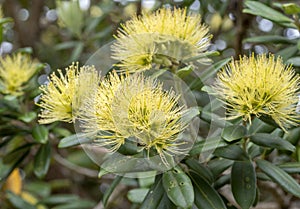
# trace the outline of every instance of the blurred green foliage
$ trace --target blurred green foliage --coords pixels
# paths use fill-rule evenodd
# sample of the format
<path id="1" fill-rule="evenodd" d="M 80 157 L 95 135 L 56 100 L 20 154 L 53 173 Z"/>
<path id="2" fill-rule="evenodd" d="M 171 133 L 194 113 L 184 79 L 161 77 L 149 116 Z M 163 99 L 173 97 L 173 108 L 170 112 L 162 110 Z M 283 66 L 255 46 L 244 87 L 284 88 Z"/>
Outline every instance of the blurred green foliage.
<path id="1" fill-rule="evenodd" d="M 241 125 L 240 120 L 221 122 L 222 104 L 216 99 L 210 100 L 209 94 L 211 90 L 203 81 L 211 83 L 217 71 L 223 67 L 232 57 L 236 58 L 243 54 L 270 52 L 283 57 L 284 62 L 292 64 L 299 74 L 300 60 L 300 4 L 282 1 L 200 0 L 175 1 L 171 0 L 158 1 L 92 0 L 86 8 L 77 1 L 49 0 L 20 0 L 16 1 L 4 0 L 2 4 L 3 15 L 0 20 L 0 56 L 16 53 L 28 54 L 42 64 L 43 68 L 28 81 L 24 94 L 20 96 L 0 94 L 0 207 L 4 209 L 16 208 L 21 209 L 46 208 L 65 209 L 102 207 L 102 203 L 108 208 L 195 208 L 248 208 L 261 202 L 272 201 L 279 208 L 289 208 L 300 195 L 300 127 L 294 127 L 287 132 L 283 131 L 268 120 L 254 119 L 248 127 Z M 136 13 L 140 15 L 143 10 L 155 10 L 164 6 L 188 7 L 190 12 L 201 13 L 204 22 L 208 25 L 213 36 L 210 51 L 218 51 L 220 55 L 211 57 L 215 63 L 210 67 L 203 66 L 204 70 L 199 79 L 187 69 L 182 70 L 178 75 L 186 81 L 195 95 L 201 111 L 199 118 L 201 122 L 198 139 L 188 156 L 178 167 L 154 178 L 139 178 L 135 179 L 116 177 L 102 171 L 85 153 L 74 139 L 74 128 L 71 124 L 55 123 L 46 126 L 37 124 L 39 109 L 35 104 L 40 94 L 39 85 L 47 83 L 47 76 L 58 68 L 62 69 L 74 61 L 84 64 L 92 54 L 104 45 L 112 41 L 119 24 L 127 20 Z M 211 123 L 218 127 L 219 133 L 206 139 Z M 249 140 L 248 147 L 241 149 L 244 138 Z M 268 186 L 265 182 L 275 182 L 277 186 Z M 232 192 L 233 198 L 228 193 L 228 185 Z M 149 2 L 153 2 L 148 9 Z"/>

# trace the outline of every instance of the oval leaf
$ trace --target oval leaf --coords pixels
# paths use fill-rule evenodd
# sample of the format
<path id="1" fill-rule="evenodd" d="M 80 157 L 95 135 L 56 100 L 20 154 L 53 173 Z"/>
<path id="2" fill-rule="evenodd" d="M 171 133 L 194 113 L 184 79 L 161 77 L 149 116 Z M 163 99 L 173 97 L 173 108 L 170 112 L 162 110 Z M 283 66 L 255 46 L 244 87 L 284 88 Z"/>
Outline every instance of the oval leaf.
<path id="1" fill-rule="evenodd" d="M 145 198 L 149 190 L 150 189 L 144 188 L 137 188 L 139 189 L 134 189 L 130 190 L 127 194 L 127 197 L 131 202 L 136 203 L 142 203 L 142 202 Z"/>
<path id="2" fill-rule="evenodd" d="M 216 190 L 203 179 L 195 173 L 191 173 L 190 175 L 194 185 L 195 195 L 195 204 L 198 208 L 209 209 L 226 209 L 226 207 L 224 203 Z"/>
<path id="3" fill-rule="evenodd" d="M 257 166 L 275 182 L 281 186 L 285 191 L 289 192 L 295 196 L 300 198 L 300 187 L 299 183 L 284 171 L 283 170 L 267 161 L 263 160 L 257 160 Z"/>
<path id="4" fill-rule="evenodd" d="M 140 209 L 156 209 L 158 208 L 163 197 L 165 193 L 165 192 L 162 186 L 161 187 L 162 180 L 161 175 L 157 175 L 154 183 L 150 189 L 143 202 L 141 206 L 140 205 Z"/>
<path id="5" fill-rule="evenodd" d="M 231 126 L 225 127 L 222 132 L 221 136 L 228 142 L 230 142 L 243 138 L 246 133 L 246 128 L 244 126 L 240 125 L 233 125 Z"/>
<path id="6" fill-rule="evenodd" d="M 37 141 L 39 143 L 45 144 L 48 140 L 48 130 L 45 126 L 41 125 L 40 125 L 33 127 L 32 135 L 36 142 Z"/>
<path id="7" fill-rule="evenodd" d="M 214 177 L 211 171 L 205 166 L 201 164 L 198 160 L 193 159 L 189 159 L 185 161 L 187 162 L 186 163 L 190 169 L 197 173 L 197 174 L 210 183 L 212 183 L 214 181 Z"/>
<path id="8" fill-rule="evenodd" d="M 239 146 L 237 145 L 227 145 L 229 146 L 217 148 L 214 153 L 215 156 L 222 157 L 227 159 L 241 161 L 248 160 L 249 158 L 245 151 Z"/>
<path id="9" fill-rule="evenodd" d="M 190 179 L 179 167 L 175 167 L 173 170 L 167 171 L 167 172 L 163 174 L 162 183 L 163 181 L 163 186 L 169 198 L 176 206 L 184 208 L 188 208 L 191 207 L 194 201 L 194 192 L 192 184 Z"/>
<path id="10" fill-rule="evenodd" d="M 34 171 L 35 175 L 39 178 L 43 178 L 47 173 L 50 165 L 51 155 L 51 149 L 49 141 L 47 144 L 43 145 L 41 145 L 35 157 L 34 162 Z"/>
<path id="11" fill-rule="evenodd" d="M 103 205 L 106 206 L 108 202 L 110 196 L 116 187 L 120 182 L 122 180 L 123 176 L 117 176 L 112 183 L 109 188 L 105 192 L 103 196 Z"/>
<path id="12" fill-rule="evenodd" d="M 250 137 L 250 140 L 254 143 L 260 146 L 274 148 L 281 150 L 295 151 L 295 147 L 289 142 L 281 138 L 281 137 L 268 134 L 264 133 L 258 133 Z"/>
<path id="13" fill-rule="evenodd" d="M 247 13 L 260 16 L 275 22 L 281 25 L 282 25 L 295 28 L 297 27 L 293 24 L 293 20 L 289 18 L 281 13 L 268 6 L 263 3 L 256 1 L 246 1 L 244 5 L 248 8 L 243 10 L 244 13 Z"/>
<path id="14" fill-rule="evenodd" d="M 59 143 L 58 147 L 61 148 L 65 148 L 73 146 L 76 146 L 85 143 L 91 142 L 93 141 L 93 137 L 90 138 L 91 134 L 92 136 L 95 134 L 79 133 L 81 134 L 76 134 L 69 136 L 66 137 L 62 139 Z"/>
<path id="15" fill-rule="evenodd" d="M 251 207 L 255 200 L 256 196 L 256 174 L 253 166 L 251 162 L 249 161 L 235 161 L 232 167 L 231 178 L 231 186 L 233 195 L 236 201 L 241 207 L 243 209 L 247 209 Z"/>

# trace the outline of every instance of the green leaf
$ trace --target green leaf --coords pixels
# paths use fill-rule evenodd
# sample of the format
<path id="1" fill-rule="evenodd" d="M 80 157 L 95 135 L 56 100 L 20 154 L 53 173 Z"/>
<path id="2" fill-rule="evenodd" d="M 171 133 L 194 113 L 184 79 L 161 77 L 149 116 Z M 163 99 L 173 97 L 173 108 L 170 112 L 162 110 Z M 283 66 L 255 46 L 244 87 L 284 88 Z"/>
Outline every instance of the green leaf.
<path id="1" fill-rule="evenodd" d="M 252 142 L 260 146 L 272 148 L 275 148 L 281 150 L 295 151 L 295 147 L 289 142 L 285 140 L 278 136 L 271 135 L 266 133 L 258 133 L 251 136 L 250 137 L 251 142 Z"/>
<path id="2" fill-rule="evenodd" d="M 80 56 L 80 55 L 82 52 L 84 48 L 84 44 L 83 42 L 79 42 L 75 47 L 74 50 L 73 50 L 71 55 L 68 61 L 70 63 L 74 61 L 74 60 L 78 60 Z"/>
<path id="3" fill-rule="evenodd" d="M 249 134 L 253 134 L 262 132 L 265 133 L 269 133 L 275 129 L 276 128 L 264 122 L 257 118 L 255 118 L 251 123 L 250 127 L 249 128 Z"/>
<path id="4" fill-rule="evenodd" d="M 298 51 L 298 47 L 293 45 L 293 46 L 288 47 L 284 47 L 282 50 L 278 51 L 277 51 L 276 55 L 281 56 L 284 62 L 286 62 L 286 60 L 287 60 L 291 57 L 295 55 Z"/>
<path id="5" fill-rule="evenodd" d="M 179 78 L 183 78 L 187 76 L 193 71 L 193 67 L 191 66 L 186 66 L 186 67 L 179 69 L 176 73 Z"/>
<path id="6" fill-rule="evenodd" d="M 41 145 L 34 159 L 34 171 L 35 175 L 39 178 L 43 178 L 47 173 L 50 165 L 51 155 L 51 147 L 49 142 L 46 144 Z"/>
<path id="7" fill-rule="evenodd" d="M 143 202 L 141 206 L 140 205 L 140 209 L 156 209 L 158 208 L 165 193 L 164 189 L 161 184 L 162 182 L 162 175 L 157 175 L 154 183 L 150 189 Z"/>
<path id="8" fill-rule="evenodd" d="M 284 134 L 283 139 L 290 142 L 291 143 L 295 145 L 299 142 L 300 138 L 299 135 L 300 137 L 300 127 L 296 127 L 298 128 L 291 129 L 286 133 Z"/>
<path id="9" fill-rule="evenodd" d="M 164 193 L 162 198 L 157 208 L 154 209 L 177 209 L 179 208 L 175 205 L 173 203 L 168 197 L 166 193 Z"/>
<path id="10" fill-rule="evenodd" d="M 223 67 L 232 59 L 230 58 L 226 58 L 214 64 L 206 70 L 201 74 L 201 78 L 202 82 L 203 82 L 209 79 L 210 78 L 211 78 Z"/>
<path id="11" fill-rule="evenodd" d="M 231 186 L 233 195 L 236 201 L 241 207 L 243 209 L 248 209 L 251 207 L 255 200 L 256 196 L 256 175 L 255 170 L 251 162 L 249 161 L 235 161 L 232 167 L 231 176 Z"/>
<path id="12" fill-rule="evenodd" d="M 298 4 L 292 3 L 285 3 L 287 4 L 283 4 L 282 7 L 285 13 L 289 15 L 291 15 L 295 14 L 300 13 L 300 6 L 296 5 Z"/>
<path id="13" fill-rule="evenodd" d="M 233 125 L 224 128 L 221 135 L 225 141 L 230 142 L 241 139 L 245 136 L 246 132 L 246 128 L 244 126 L 240 125 Z"/>
<path id="14" fill-rule="evenodd" d="M 204 179 L 209 183 L 213 183 L 214 179 L 214 177 L 211 171 L 205 166 L 201 164 L 198 160 L 194 159 L 189 159 L 185 161 L 185 162 L 191 170 L 192 170 Z"/>
<path id="15" fill-rule="evenodd" d="M 189 153 L 190 155 L 194 155 L 199 154 L 205 152 L 214 151 L 216 148 L 221 147 L 227 146 L 227 143 L 219 136 L 216 137 L 208 138 L 204 140 L 198 141 L 196 142 L 192 148 Z"/>
<path id="16" fill-rule="evenodd" d="M 244 6 L 249 7 L 243 10 L 244 13 L 247 13 L 263 17 L 264 18 L 268 19 L 277 23 L 284 26 L 289 27 L 297 28 L 296 25 L 293 24 L 293 20 L 289 18 L 281 13 L 266 5 L 265 4 L 258 1 L 246 1 Z"/>
<path id="17" fill-rule="evenodd" d="M 221 147 L 216 149 L 214 153 L 215 156 L 221 157 L 232 160 L 240 161 L 244 161 L 249 159 L 249 156 L 247 154 L 240 146 L 233 144 L 234 145 L 229 145 L 225 147 Z"/>
<path id="18" fill-rule="evenodd" d="M 297 67 L 299 67 L 300 65 L 300 56 L 296 56 L 298 57 L 293 57 L 287 60 L 286 63 L 291 64 Z"/>
<path id="19" fill-rule="evenodd" d="M 137 173 L 138 183 L 139 181 L 139 186 L 145 188 L 152 187 L 150 186 L 154 183 L 155 179 L 156 171 L 150 171 L 146 172 L 141 172 Z"/>
<path id="20" fill-rule="evenodd" d="M 199 107 L 192 107 L 188 109 L 183 113 L 183 114 L 181 118 L 182 119 L 180 119 L 183 124 L 191 122 L 196 116 L 200 114 Z"/>
<path id="21" fill-rule="evenodd" d="M 226 209 L 226 207 L 224 203 L 216 190 L 203 179 L 196 174 L 192 173 L 190 173 L 190 175 L 194 185 L 195 195 L 195 202 L 194 202 L 197 207 L 202 209 Z"/>
<path id="22" fill-rule="evenodd" d="M 58 51 L 61 50 L 69 49 L 74 47 L 80 43 L 79 41 L 65 41 L 67 42 L 63 42 L 58 44 L 54 46 L 54 49 Z"/>
<path id="23" fill-rule="evenodd" d="M 275 182 L 281 186 L 284 190 L 294 195 L 295 196 L 300 198 L 300 187 L 299 183 L 284 171 L 278 167 L 267 161 L 263 160 L 257 160 L 256 162 L 258 167 L 266 174 Z"/>
<path id="24" fill-rule="evenodd" d="M 184 208 L 190 208 L 192 205 L 194 201 L 194 193 L 192 184 L 190 178 L 178 167 L 176 167 L 171 170 L 164 173 L 162 179 L 163 186 L 169 198 L 176 206 Z"/>
<path id="25" fill-rule="evenodd" d="M 46 204 L 52 205 L 65 203 L 72 202 L 73 202 L 79 199 L 80 198 L 76 195 L 68 194 L 60 194 L 56 195 L 52 195 L 48 197 L 42 199 L 41 203 Z"/>
<path id="26" fill-rule="evenodd" d="M 107 204 L 110 196 L 116 187 L 120 182 L 122 180 L 123 176 L 116 176 L 116 178 L 115 178 L 110 186 L 104 194 L 103 197 L 102 202 L 103 200 L 103 205 L 106 207 Z"/>
<path id="27" fill-rule="evenodd" d="M 13 193 L 9 191 L 6 194 L 6 196 L 13 206 L 18 209 L 35 209 L 37 208 L 33 205 L 32 205 L 20 197 L 21 196 L 16 195 Z"/>
<path id="28" fill-rule="evenodd" d="M 46 197 L 48 198 L 51 193 L 51 185 L 47 182 L 39 181 L 36 181 L 32 182 L 26 182 L 26 184 L 24 186 L 24 190 L 34 194 L 43 198 L 43 201 Z"/>
<path id="29" fill-rule="evenodd" d="M 149 190 L 148 188 L 137 188 L 139 189 L 134 189 L 130 190 L 127 194 L 127 197 L 131 202 L 136 203 L 142 203 L 146 196 Z"/>
<path id="30" fill-rule="evenodd" d="M 212 113 L 208 111 L 201 111 L 200 118 L 207 122 L 212 124 L 213 125 L 217 126 L 221 128 L 225 128 L 224 127 L 232 125 L 230 122 L 225 120 L 225 119 L 218 115 L 214 113 Z"/>
<path id="31" fill-rule="evenodd" d="M 94 139 L 90 136 L 94 136 L 96 134 L 79 133 L 80 134 L 76 134 L 69 136 L 66 137 L 61 140 L 58 145 L 59 148 L 65 148 L 80 145 L 80 144 L 92 142 Z"/>
<path id="32" fill-rule="evenodd" d="M 48 129 L 43 125 L 38 125 L 33 128 L 32 135 L 36 142 L 43 144 L 46 144 L 48 141 Z"/>
<path id="33" fill-rule="evenodd" d="M 249 42 L 252 43 L 274 43 L 279 44 L 277 43 L 292 44 L 296 44 L 296 41 L 288 38 L 286 37 L 281 36 L 277 35 L 266 35 L 264 36 L 258 36 L 247 38 L 242 41 L 245 43 Z"/>
<path id="34" fill-rule="evenodd" d="M 217 158 L 217 159 L 212 160 L 208 162 L 208 166 L 213 174 L 215 178 L 216 178 L 227 169 L 233 164 L 233 161 L 232 160 L 224 159 Z"/>
<path id="35" fill-rule="evenodd" d="M 279 167 L 280 168 L 286 172 L 289 173 L 294 174 L 292 173 L 298 174 L 296 173 L 300 173 L 300 162 L 289 162 L 287 163 L 286 163 L 278 165 Z"/>
<path id="36" fill-rule="evenodd" d="M 51 208 L 52 209 L 87 209 L 94 208 L 96 204 L 96 203 L 92 201 L 84 200 L 77 199 L 77 200 L 72 202 L 56 206 Z"/>
<path id="37" fill-rule="evenodd" d="M 19 119 L 26 123 L 28 123 L 32 121 L 37 117 L 37 113 L 32 111 L 31 112 L 27 112 L 19 117 Z"/>
<path id="38" fill-rule="evenodd" d="M 215 181 L 213 185 L 216 190 L 219 189 L 227 184 L 231 185 L 230 184 L 231 175 L 229 174 L 225 174 L 223 175 L 222 175 Z"/>

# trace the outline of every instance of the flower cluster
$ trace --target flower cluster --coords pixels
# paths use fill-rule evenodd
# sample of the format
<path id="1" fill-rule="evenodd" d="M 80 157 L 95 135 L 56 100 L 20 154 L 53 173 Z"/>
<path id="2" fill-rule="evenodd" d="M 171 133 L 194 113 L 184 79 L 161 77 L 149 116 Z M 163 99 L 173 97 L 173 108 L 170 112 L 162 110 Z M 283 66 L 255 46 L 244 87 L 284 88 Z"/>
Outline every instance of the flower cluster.
<path id="1" fill-rule="evenodd" d="M 173 9 L 161 9 L 152 14 L 144 14 L 140 17 L 135 17 L 121 25 L 116 36 L 117 41 L 114 44 L 112 48 L 113 52 L 113 58 L 121 62 L 116 65 L 127 71 L 133 72 L 147 70 L 152 68 L 154 64 L 159 64 L 169 67 L 173 62 L 178 63 L 192 57 L 198 56 L 204 52 L 208 48 L 211 37 L 208 33 L 208 29 L 205 25 L 201 24 L 201 17 L 199 14 L 187 15 L 187 9 Z"/>
<path id="2" fill-rule="evenodd" d="M 38 68 L 37 64 L 32 61 L 29 56 L 18 53 L 11 56 L 8 55 L 3 58 L 1 56 L 0 61 L 0 91 L 4 94 L 8 94 L 12 95 L 19 96 L 24 94 L 24 89 L 27 87 L 26 84 L 33 76 L 33 75 L 37 72 Z"/>
<path id="3" fill-rule="evenodd" d="M 280 58 L 275 59 L 274 55 L 269 54 L 269 58 L 264 54 L 255 57 L 253 54 L 249 57 L 245 56 L 236 61 L 232 60 L 218 75 L 217 81 L 215 88 L 220 98 L 227 106 L 228 114 L 230 119 L 241 117 L 251 122 L 252 116 L 269 116 L 282 128 L 292 125 L 297 125 L 299 122 L 299 115 L 296 111 L 296 107 L 298 100 L 298 96 L 300 89 L 299 83 L 300 79 L 299 75 L 296 75 L 291 66 L 285 66 Z"/>
<path id="4" fill-rule="evenodd" d="M 80 106 L 85 97 L 88 97 L 93 90 L 99 81 L 98 73 L 94 67 L 84 66 L 79 69 L 78 62 L 77 64 L 73 64 L 64 70 L 66 70 L 65 76 L 60 69 L 58 71 L 58 75 L 52 73 L 49 79 L 49 83 L 40 87 L 42 94 L 39 105 L 43 109 L 40 115 L 39 123 L 44 124 L 51 123 L 57 121 L 62 121 L 71 123 L 76 117 Z"/>
<path id="5" fill-rule="evenodd" d="M 173 91 L 166 91 L 162 89 L 162 84 L 150 78 L 145 78 L 142 74 L 124 75 L 120 77 L 115 72 L 109 74 L 107 79 L 103 80 L 99 87 L 95 98 L 88 99 L 82 109 L 82 113 L 81 121 L 86 132 L 96 132 L 100 133 L 97 143 L 104 146 L 109 146 L 112 151 L 116 151 L 125 143 L 125 139 L 130 138 L 137 143 L 141 150 L 147 150 L 154 149 L 164 160 L 164 154 L 172 155 L 180 152 L 176 140 L 179 133 L 183 131 L 187 124 L 182 123 L 180 119 L 183 113 L 183 106 L 178 106 L 178 98 Z"/>

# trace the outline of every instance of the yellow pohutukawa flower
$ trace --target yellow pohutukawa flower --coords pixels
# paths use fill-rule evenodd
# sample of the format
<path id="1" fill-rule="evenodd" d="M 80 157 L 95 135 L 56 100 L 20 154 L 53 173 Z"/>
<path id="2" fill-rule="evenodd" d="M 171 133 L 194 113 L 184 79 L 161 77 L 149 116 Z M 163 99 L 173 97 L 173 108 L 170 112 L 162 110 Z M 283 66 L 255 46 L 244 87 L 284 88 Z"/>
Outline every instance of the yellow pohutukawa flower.
<path id="1" fill-rule="evenodd" d="M 265 54 L 263 54 L 256 57 L 252 54 L 252 56 L 248 57 L 247 56 L 241 57 L 239 61 L 232 60 L 218 75 L 217 82 L 215 88 L 219 96 L 227 106 L 228 109 L 229 119 L 241 117 L 245 120 L 251 121 L 252 116 L 269 116 L 283 129 L 292 125 L 299 125 L 299 113 L 296 112 L 296 107 L 298 100 L 298 96 L 300 88 L 300 77 L 296 74 L 291 66 L 285 66 L 280 57 L 276 59 L 271 53 L 268 58 Z"/>
<path id="2" fill-rule="evenodd" d="M 40 100 L 39 106 L 43 108 L 39 116 L 40 118 L 39 123 L 44 124 L 51 123 L 57 121 L 62 121 L 71 123 L 77 116 L 78 111 L 80 107 L 84 102 L 84 101 L 96 88 L 99 82 L 99 75 L 94 66 L 83 66 L 79 68 L 78 63 L 74 64 L 74 63 L 67 68 L 66 69 L 66 73 L 64 76 L 61 70 L 58 70 L 58 75 L 52 73 L 49 79 L 49 83 L 40 87 L 42 94 Z"/>
<path id="3" fill-rule="evenodd" d="M 166 91 L 162 89 L 162 84 L 144 76 L 139 74 L 134 74 L 131 76 L 118 76 L 115 72 L 108 75 L 108 78 L 101 83 L 95 98 L 91 98 L 87 105 L 82 110 L 81 122 L 85 132 L 100 132 L 95 142 L 102 146 L 108 146 L 112 153 L 116 151 L 125 143 L 125 139 L 133 140 L 140 148 L 140 150 L 153 151 L 160 155 L 161 159 L 166 163 L 166 155 L 182 154 L 182 150 L 179 146 L 185 143 L 177 140 L 180 133 L 186 128 L 187 124 L 180 119 L 184 113 L 183 107 L 178 104 L 179 97 L 175 95 L 173 91 Z"/>
<path id="4" fill-rule="evenodd" d="M 2 58 L 0 58 L 0 91 L 4 94 L 8 94 L 18 96 L 24 94 L 24 89 L 25 89 L 27 85 L 26 86 L 27 83 L 37 71 L 39 69 L 36 63 L 35 63 L 31 60 L 29 56 L 25 55 L 23 55 L 19 53 L 20 54 L 16 54 Z"/>
<path id="5" fill-rule="evenodd" d="M 152 14 L 144 14 L 140 17 L 136 17 L 122 24 L 116 35 L 116 41 L 112 47 L 112 57 L 121 63 L 116 65 L 130 72 L 143 71 L 151 68 L 153 64 L 160 64 L 166 66 L 181 62 L 189 58 L 201 55 L 208 48 L 211 37 L 208 33 L 208 29 L 205 25 L 201 24 L 201 16 L 198 14 L 188 15 L 186 9 L 178 9 L 174 8 L 174 10 L 164 8 L 159 10 Z"/>

